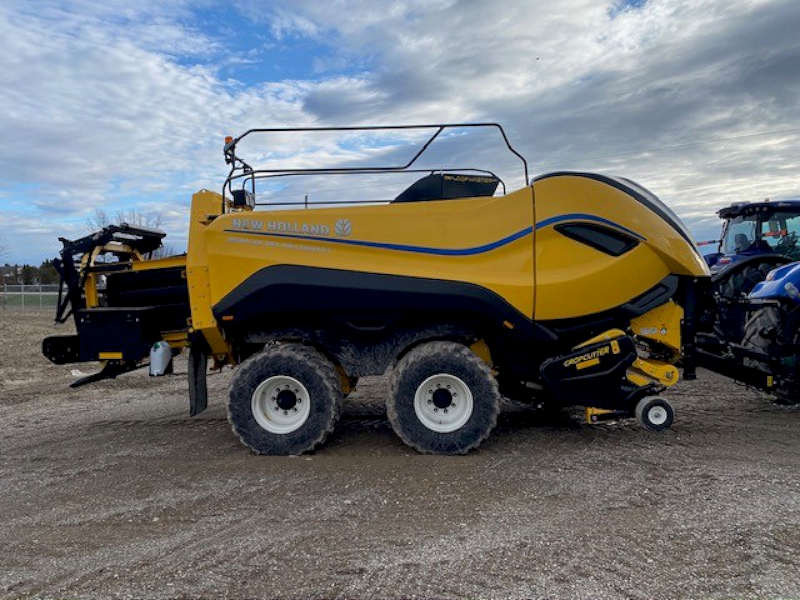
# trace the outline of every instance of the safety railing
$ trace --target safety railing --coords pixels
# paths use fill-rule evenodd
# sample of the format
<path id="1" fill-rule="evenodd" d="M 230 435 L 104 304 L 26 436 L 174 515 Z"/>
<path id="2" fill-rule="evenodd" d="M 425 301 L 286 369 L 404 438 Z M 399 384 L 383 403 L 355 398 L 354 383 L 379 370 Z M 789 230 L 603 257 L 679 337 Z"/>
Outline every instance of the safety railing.
<path id="1" fill-rule="evenodd" d="M 58 298 L 59 284 L 2 284 L 0 291 L 0 307 L 3 309 L 13 308 L 34 309 L 44 308 L 51 309 L 55 308 Z"/>
<path id="2" fill-rule="evenodd" d="M 333 127 L 273 128 L 256 128 L 248 130 L 236 138 L 228 137 L 223 150 L 226 162 L 231 167 L 222 189 L 222 212 L 226 210 L 226 201 L 234 196 L 235 186 L 239 186 L 243 193 L 246 189 L 252 196 L 252 205 L 267 204 L 271 206 L 284 206 L 337 205 L 343 202 L 309 202 L 307 195 L 303 201 L 281 202 L 257 202 L 256 183 L 271 179 L 304 176 L 360 175 L 365 176 L 405 173 L 466 173 L 497 178 L 503 194 L 507 192 L 505 181 L 493 171 L 469 165 L 427 167 L 417 168 L 418 161 L 443 133 L 455 130 L 497 130 L 507 151 L 521 164 L 525 185 L 529 180 L 528 162 L 511 144 L 502 126 L 497 123 L 485 122 L 480 123 L 447 123 L 412 125 L 389 125 Z M 248 164 L 237 152 L 237 146 L 247 138 L 272 134 L 333 133 L 354 133 L 367 134 L 416 131 L 423 134 L 422 139 L 406 144 L 415 151 L 409 159 L 401 159 L 398 164 L 381 165 L 337 166 L 286 168 L 271 168 Z M 349 199 L 346 204 L 371 204 L 389 202 L 390 198 L 361 200 Z"/>

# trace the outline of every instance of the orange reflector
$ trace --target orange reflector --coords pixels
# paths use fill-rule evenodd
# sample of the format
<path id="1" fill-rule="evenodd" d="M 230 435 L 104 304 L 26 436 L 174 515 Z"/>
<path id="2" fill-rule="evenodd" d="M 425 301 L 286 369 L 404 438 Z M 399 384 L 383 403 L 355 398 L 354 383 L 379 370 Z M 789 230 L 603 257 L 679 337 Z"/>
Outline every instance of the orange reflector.
<path id="1" fill-rule="evenodd" d="M 503 325 L 509 329 L 514 329 L 514 324 L 506 320 L 504 322 L 503 320 Z"/>
<path id="2" fill-rule="evenodd" d="M 226 315 L 222 317 L 223 322 L 224 321 L 231 321 L 235 318 L 231 315 Z"/>

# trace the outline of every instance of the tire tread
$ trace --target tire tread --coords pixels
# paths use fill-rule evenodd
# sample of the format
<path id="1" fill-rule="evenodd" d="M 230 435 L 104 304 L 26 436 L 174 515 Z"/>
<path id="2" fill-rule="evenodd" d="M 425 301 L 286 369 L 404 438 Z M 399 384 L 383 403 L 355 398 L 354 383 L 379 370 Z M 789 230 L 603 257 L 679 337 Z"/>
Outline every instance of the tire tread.
<path id="1" fill-rule="evenodd" d="M 389 375 L 389 400 L 386 404 L 387 415 L 396 433 L 405 444 L 417 451 L 424 454 L 430 454 L 443 453 L 422 446 L 409 437 L 402 428 L 394 425 L 400 420 L 394 400 L 398 392 L 400 375 L 412 364 L 422 361 L 433 361 L 443 355 L 454 355 L 462 358 L 482 375 L 490 385 L 491 392 L 489 398 L 481 398 L 482 402 L 492 402 L 491 421 L 485 432 L 476 440 L 467 446 L 449 454 L 465 454 L 477 448 L 489 436 L 496 425 L 499 411 L 500 395 L 499 386 L 488 365 L 464 345 L 456 342 L 446 341 L 434 341 L 421 344 L 410 351 L 401 358 Z"/>
<path id="2" fill-rule="evenodd" d="M 241 392 L 242 382 L 261 367 L 264 361 L 283 358 L 296 361 L 313 369 L 320 377 L 330 397 L 334 399 L 333 408 L 324 428 L 320 430 L 317 436 L 309 440 L 305 446 L 297 448 L 297 454 L 309 452 L 321 445 L 335 428 L 342 413 L 343 397 L 339 375 L 331 362 L 315 348 L 297 343 L 272 344 L 245 360 L 234 373 L 229 386 L 229 401 L 227 407 L 227 417 L 233 431 L 240 441 L 258 454 L 265 454 L 248 442 L 246 433 L 237 422 L 238 416 L 233 408 L 234 401 Z"/>

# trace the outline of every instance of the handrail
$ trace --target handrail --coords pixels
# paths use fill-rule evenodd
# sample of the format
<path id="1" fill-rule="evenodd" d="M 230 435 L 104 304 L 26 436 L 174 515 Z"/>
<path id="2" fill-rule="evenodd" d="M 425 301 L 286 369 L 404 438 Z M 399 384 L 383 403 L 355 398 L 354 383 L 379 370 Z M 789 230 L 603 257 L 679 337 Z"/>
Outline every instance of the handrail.
<path id="1" fill-rule="evenodd" d="M 528 165 L 526 160 L 511 144 L 501 124 L 489 122 L 476 123 L 425 124 L 419 125 L 387 125 L 328 127 L 262 128 L 249 129 L 239 136 L 226 142 L 223 151 L 226 163 L 231 165 L 231 169 L 223 185 L 222 192 L 223 201 L 222 206 L 223 213 L 226 206 L 226 191 L 233 192 L 233 182 L 244 178 L 243 187 L 250 183 L 251 191 L 255 194 L 255 183 L 257 179 L 303 175 L 372 174 L 414 172 L 436 172 L 436 169 L 410 169 L 445 129 L 484 128 L 494 128 L 499 131 L 508 150 L 518 158 L 522 164 L 526 185 L 529 179 Z M 256 134 L 316 132 L 425 130 L 430 129 L 435 130 L 407 163 L 393 166 L 357 167 L 299 168 L 268 169 L 254 168 L 236 154 L 237 145 L 247 137 Z M 493 173 L 485 169 L 467 167 L 443 169 L 448 172 L 461 171 L 479 172 L 490 175 L 499 180 L 505 193 L 505 183 Z"/>

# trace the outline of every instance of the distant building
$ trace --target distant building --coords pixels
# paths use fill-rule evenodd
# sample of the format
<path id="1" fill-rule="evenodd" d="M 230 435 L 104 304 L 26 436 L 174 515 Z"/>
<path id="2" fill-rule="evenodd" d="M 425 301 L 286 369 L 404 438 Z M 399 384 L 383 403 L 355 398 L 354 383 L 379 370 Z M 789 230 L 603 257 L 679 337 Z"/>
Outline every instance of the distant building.
<path id="1" fill-rule="evenodd" d="M 10 284 L 18 282 L 21 276 L 23 266 L 18 265 L 5 265 L 0 267 L 0 279 L 4 283 Z"/>

